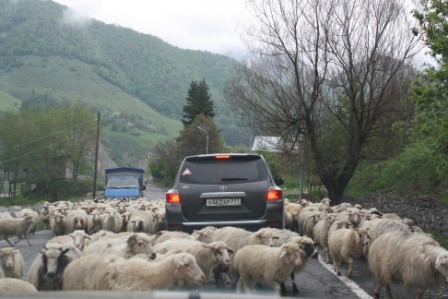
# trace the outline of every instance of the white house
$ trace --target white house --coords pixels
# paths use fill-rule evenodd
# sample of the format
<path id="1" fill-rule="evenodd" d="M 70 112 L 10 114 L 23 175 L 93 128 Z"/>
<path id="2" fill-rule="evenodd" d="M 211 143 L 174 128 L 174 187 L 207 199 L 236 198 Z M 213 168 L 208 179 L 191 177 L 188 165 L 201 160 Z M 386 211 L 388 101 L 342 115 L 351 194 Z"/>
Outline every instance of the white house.
<path id="1" fill-rule="evenodd" d="M 276 152 L 280 151 L 279 147 L 280 137 L 274 136 L 255 136 L 252 146 L 251 150 L 253 151 L 262 150 L 272 152 Z"/>

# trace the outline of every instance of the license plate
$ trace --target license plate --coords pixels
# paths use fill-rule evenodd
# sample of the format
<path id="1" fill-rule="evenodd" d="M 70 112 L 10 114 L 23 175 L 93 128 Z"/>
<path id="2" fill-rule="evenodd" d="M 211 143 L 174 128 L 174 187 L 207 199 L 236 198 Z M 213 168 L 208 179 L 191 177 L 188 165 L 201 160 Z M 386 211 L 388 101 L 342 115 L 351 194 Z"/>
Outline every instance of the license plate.
<path id="1" fill-rule="evenodd" d="M 218 199 L 207 199 L 206 202 L 206 206 L 209 207 L 229 206 L 241 206 L 241 198 L 222 198 Z"/>

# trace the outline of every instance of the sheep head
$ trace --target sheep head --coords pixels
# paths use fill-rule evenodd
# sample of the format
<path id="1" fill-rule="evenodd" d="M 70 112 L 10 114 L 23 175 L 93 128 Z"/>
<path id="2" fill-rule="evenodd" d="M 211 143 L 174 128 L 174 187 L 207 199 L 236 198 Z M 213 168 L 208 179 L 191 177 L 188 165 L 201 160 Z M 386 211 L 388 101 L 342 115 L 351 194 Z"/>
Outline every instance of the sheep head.
<path id="1" fill-rule="evenodd" d="M 279 258 L 281 259 L 285 259 L 285 262 L 289 264 L 290 263 L 294 264 L 295 266 L 299 266 L 302 264 L 301 251 L 299 245 L 296 243 L 286 243 L 281 246 L 281 250 Z"/>
<path id="2" fill-rule="evenodd" d="M 14 258 L 16 253 L 18 253 L 18 250 L 14 248 L 10 247 L 6 248 L 2 248 L 0 251 L 0 259 L 2 264 L 8 269 L 12 269 L 14 265 Z"/>
<path id="3" fill-rule="evenodd" d="M 448 251 L 446 251 L 441 253 L 436 257 L 435 267 L 440 273 L 446 277 L 448 277 Z"/>

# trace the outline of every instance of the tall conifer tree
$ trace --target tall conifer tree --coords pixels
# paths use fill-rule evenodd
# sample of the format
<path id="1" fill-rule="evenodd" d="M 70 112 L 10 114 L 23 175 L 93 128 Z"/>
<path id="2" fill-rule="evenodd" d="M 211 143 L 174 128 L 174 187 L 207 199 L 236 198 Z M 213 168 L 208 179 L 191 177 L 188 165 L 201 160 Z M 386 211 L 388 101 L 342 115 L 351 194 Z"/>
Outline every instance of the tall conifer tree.
<path id="1" fill-rule="evenodd" d="M 183 116 L 182 123 L 186 126 L 191 124 L 196 116 L 202 113 L 206 116 L 213 118 L 214 116 L 214 108 L 213 101 L 209 98 L 211 98 L 211 94 L 209 92 L 209 87 L 204 78 L 201 82 L 193 81 L 191 82 L 190 87 L 188 91 L 188 95 L 186 99 L 187 103 L 183 108 Z"/>

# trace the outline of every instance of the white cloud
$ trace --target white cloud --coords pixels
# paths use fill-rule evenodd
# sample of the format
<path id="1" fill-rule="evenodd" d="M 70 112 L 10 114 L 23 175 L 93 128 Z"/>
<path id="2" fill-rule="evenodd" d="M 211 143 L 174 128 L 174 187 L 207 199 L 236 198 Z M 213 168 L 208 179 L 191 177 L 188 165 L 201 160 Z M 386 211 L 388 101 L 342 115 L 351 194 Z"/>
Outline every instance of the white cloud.
<path id="1" fill-rule="evenodd" d="M 204 50 L 227 55 L 231 53 L 235 55 L 245 51 L 245 47 L 240 38 L 236 28 L 239 24 L 247 22 L 249 15 L 246 9 L 244 0 L 139 0 L 56 0 L 56 1 L 88 16 L 109 24 L 116 24 L 158 37 L 177 47 L 196 50 Z"/>

